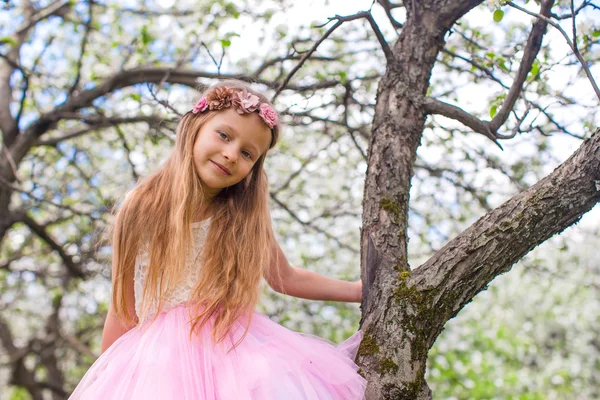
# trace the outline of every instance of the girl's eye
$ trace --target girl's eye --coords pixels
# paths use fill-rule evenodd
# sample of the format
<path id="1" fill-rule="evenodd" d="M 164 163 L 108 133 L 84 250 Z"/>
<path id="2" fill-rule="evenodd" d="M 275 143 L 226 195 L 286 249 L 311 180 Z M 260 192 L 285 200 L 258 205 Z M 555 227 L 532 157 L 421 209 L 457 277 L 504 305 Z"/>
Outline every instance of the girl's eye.
<path id="1" fill-rule="evenodd" d="M 247 159 L 252 159 L 252 155 L 248 152 L 247 151 L 243 151 L 242 153 L 244 157 L 249 158 Z"/>
<path id="2" fill-rule="evenodd" d="M 228 139 L 227 133 L 226 135 L 224 132 L 218 131 L 219 136 L 223 139 Z"/>

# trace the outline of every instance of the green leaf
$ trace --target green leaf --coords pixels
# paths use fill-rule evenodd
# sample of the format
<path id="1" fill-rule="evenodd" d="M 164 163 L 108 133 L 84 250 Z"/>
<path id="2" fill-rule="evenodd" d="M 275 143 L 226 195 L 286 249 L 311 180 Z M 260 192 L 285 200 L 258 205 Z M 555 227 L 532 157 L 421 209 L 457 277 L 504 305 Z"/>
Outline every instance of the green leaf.
<path id="1" fill-rule="evenodd" d="M 146 46 L 152 41 L 152 37 L 151 36 L 148 32 L 148 29 L 146 25 L 144 25 L 141 30 L 141 36 L 143 45 Z"/>
<path id="2" fill-rule="evenodd" d="M 17 41 L 12 37 L 6 36 L 8 37 L 4 37 L 0 38 L 0 43 L 4 44 L 4 43 L 8 44 L 12 46 L 16 46 L 17 45 Z"/>
<path id="3" fill-rule="evenodd" d="M 232 15 L 235 19 L 238 19 L 240 14 L 240 13 L 237 8 L 237 6 L 233 3 L 227 3 L 225 6 L 225 11 L 228 15 Z"/>
<path id="4" fill-rule="evenodd" d="M 490 118 L 494 118 L 495 114 L 496 116 L 497 110 L 497 105 L 493 105 L 490 109 Z"/>
<path id="5" fill-rule="evenodd" d="M 231 41 L 228 39 L 222 39 L 221 42 L 222 48 L 224 49 L 230 46 L 231 45 Z"/>
<path id="6" fill-rule="evenodd" d="M 538 75 L 540 70 L 540 66 L 539 63 L 535 62 L 534 62 L 532 66 L 531 71 L 530 70 L 531 76 L 533 76 L 534 77 Z"/>
<path id="7" fill-rule="evenodd" d="M 595 30 L 592 32 L 592 36 L 595 37 L 600 37 L 600 30 Z"/>
<path id="8" fill-rule="evenodd" d="M 504 11 L 500 9 L 498 9 L 494 11 L 493 16 L 493 20 L 498 23 L 499 22 L 503 19 L 504 13 Z"/>

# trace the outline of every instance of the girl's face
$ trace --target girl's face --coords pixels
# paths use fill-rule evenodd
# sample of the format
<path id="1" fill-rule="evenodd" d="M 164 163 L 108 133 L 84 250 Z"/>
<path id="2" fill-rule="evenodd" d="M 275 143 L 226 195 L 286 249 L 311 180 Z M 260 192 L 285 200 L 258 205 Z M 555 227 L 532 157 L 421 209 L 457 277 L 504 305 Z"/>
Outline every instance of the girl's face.
<path id="1" fill-rule="evenodd" d="M 233 106 L 218 112 L 201 127 L 194 144 L 193 155 L 195 169 L 202 182 L 208 198 L 212 198 L 224 188 L 234 185 L 245 178 L 261 155 L 267 151 L 271 140 L 271 133 L 269 128 L 261 119 L 257 113 L 239 115 Z"/>

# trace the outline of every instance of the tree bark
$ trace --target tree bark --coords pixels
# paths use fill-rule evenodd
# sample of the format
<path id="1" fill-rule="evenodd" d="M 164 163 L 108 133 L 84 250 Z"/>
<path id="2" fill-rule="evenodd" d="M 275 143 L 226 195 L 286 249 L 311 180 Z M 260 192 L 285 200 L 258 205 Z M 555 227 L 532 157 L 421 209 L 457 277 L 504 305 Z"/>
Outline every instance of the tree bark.
<path id="1" fill-rule="evenodd" d="M 424 96 L 429 86 L 429 78 L 437 56 L 444 44 L 444 36 L 457 20 L 481 2 L 477 1 L 434 2 L 405 2 L 407 21 L 393 50 L 394 55 L 379 86 L 369 151 L 364 199 L 363 228 L 361 232 L 361 263 L 364 286 L 362 328 L 364 335 L 357 359 L 368 382 L 366 394 L 368 399 L 431 399 L 431 392 L 424 378 L 428 352 L 447 321 L 454 316 L 498 275 L 509 270 L 512 265 L 537 245 L 574 223 L 600 200 L 600 134 L 596 133 L 568 160 L 551 175 L 483 217 L 412 273 L 407 263 L 407 235 L 410 180 L 427 113 L 430 109 Z M 540 48 L 547 24 L 538 21 L 533 26 L 523 60 L 500 117 L 488 123 L 485 131 L 495 132 L 506 119 L 504 114 L 512 108 Z M 539 13 L 549 15 L 554 0 L 543 0 Z"/>
<path id="2" fill-rule="evenodd" d="M 600 128 L 575 151 L 575 153 L 552 173 L 528 189 L 517 195 L 479 219 L 470 227 L 448 243 L 424 264 L 415 270 L 411 277 L 404 282 L 404 290 L 420 293 L 428 299 L 427 309 L 436 311 L 427 316 L 431 326 L 430 346 L 440 332 L 445 322 L 454 316 L 497 276 L 510 270 L 514 264 L 536 246 L 575 223 L 600 201 Z"/>
<path id="3" fill-rule="evenodd" d="M 399 279 L 410 271 L 407 261 L 407 235 L 410 182 L 417 151 L 425 124 L 426 114 L 422 101 L 429 86 L 429 79 L 438 54 L 444 46 L 444 36 L 457 19 L 482 1 L 455 1 L 445 8 L 434 1 L 424 2 L 405 2 L 407 21 L 393 50 L 394 57 L 380 83 L 369 149 L 368 164 L 363 205 L 363 228 L 361 234 L 361 254 L 362 278 L 364 283 L 362 328 L 364 335 L 357 359 L 368 382 L 366 394 L 368 399 L 430 399 L 431 393 L 424 379 L 428 348 L 421 333 L 427 331 L 427 326 L 420 326 L 420 321 L 406 314 L 406 308 L 397 305 Z M 411 303 L 407 307 L 417 307 Z"/>

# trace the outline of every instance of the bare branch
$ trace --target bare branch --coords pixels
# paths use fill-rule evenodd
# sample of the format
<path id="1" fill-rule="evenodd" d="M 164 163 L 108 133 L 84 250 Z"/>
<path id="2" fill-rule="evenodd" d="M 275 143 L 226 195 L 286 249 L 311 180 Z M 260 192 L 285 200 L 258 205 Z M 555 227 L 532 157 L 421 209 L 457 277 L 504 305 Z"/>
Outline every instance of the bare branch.
<path id="1" fill-rule="evenodd" d="M 219 61 L 217 61 L 204 41 L 201 41 L 201 45 L 204 47 L 207 52 L 209 56 L 212 60 L 214 64 L 217 68 L 217 72 L 220 76 L 221 64 L 222 66 L 223 57 L 224 53 L 222 53 Z"/>
<path id="2" fill-rule="evenodd" d="M 338 20 L 313 46 L 310 50 L 305 53 L 297 65 L 290 72 L 285 79 L 279 86 L 272 97 L 271 100 L 273 103 L 275 100 L 287 85 L 295 73 L 301 68 L 304 63 L 316 50 L 321 43 L 334 31 L 345 22 L 356 19 L 362 18 L 364 16 L 359 13 L 348 17 L 337 17 L 330 19 L 330 21 L 334 19 Z"/>
<path id="3" fill-rule="evenodd" d="M 80 48 L 80 52 L 76 68 L 76 76 L 72 85 L 68 93 L 69 96 L 73 94 L 78 88 L 81 75 L 81 70 L 90 33 L 92 29 L 93 7 L 93 0 L 87 0 L 88 4 L 88 19 L 85 25 L 85 31 L 82 38 Z"/>
<path id="4" fill-rule="evenodd" d="M 157 116 L 141 116 L 128 118 L 116 117 L 93 117 L 81 115 L 78 114 L 74 119 L 78 119 L 90 126 L 87 127 L 73 130 L 65 133 L 61 136 L 44 140 L 39 140 L 34 143 L 34 146 L 50 146 L 54 147 L 59 143 L 63 141 L 73 139 L 98 130 L 101 129 L 117 125 L 145 122 L 149 125 L 156 125 L 164 122 L 167 123 L 177 122 L 172 119 L 167 119 Z"/>
<path id="5" fill-rule="evenodd" d="M 400 5 L 392 4 L 390 1 L 386 0 L 377 0 L 377 3 L 381 5 L 385 12 L 389 20 L 393 27 L 397 30 L 402 28 L 403 24 L 399 22 L 393 17 L 391 13 L 392 9 L 400 7 Z"/>
<path id="6" fill-rule="evenodd" d="M 31 69 L 31 73 L 25 73 L 25 71 L 22 71 L 23 79 L 23 86 L 21 98 L 19 108 L 17 114 L 15 118 L 15 122 L 17 129 L 23 112 L 28 92 L 30 79 L 36 72 L 37 68 L 45 53 L 51 45 L 55 38 L 54 35 L 47 40 L 45 45 L 41 52 L 36 58 Z"/>
<path id="7" fill-rule="evenodd" d="M 69 206 L 60 204 L 46 199 L 35 196 L 32 192 L 25 190 L 13 185 L 0 176 L 0 184 L 9 188 L 13 191 L 25 194 L 32 199 L 36 201 L 41 202 L 52 205 L 54 207 L 61 209 L 67 210 L 76 215 L 83 215 L 87 216 L 90 214 L 80 211 L 76 210 Z M 22 220 L 22 218 L 15 218 L 15 220 Z"/>
<path id="8" fill-rule="evenodd" d="M 516 76 L 506 97 L 500 109 L 490 123 L 491 131 L 497 131 L 501 125 L 505 122 L 519 97 L 528 73 L 529 73 L 541 47 L 543 37 L 546 31 L 547 25 L 544 20 L 539 20 L 534 23 L 524 50 L 524 53 Z M 543 15 L 548 16 L 555 0 L 543 0 L 541 4 L 540 13 Z"/>
<path id="9" fill-rule="evenodd" d="M 22 26 L 18 28 L 16 34 L 19 35 L 26 33 L 29 29 L 39 22 L 53 15 L 57 15 L 61 16 L 70 10 L 71 6 L 71 2 L 69 1 L 61 2 L 60 0 L 53 3 L 47 7 L 41 10 L 36 13 L 30 18 L 26 20 Z"/>
<path id="10" fill-rule="evenodd" d="M 424 99 L 424 107 L 427 114 L 438 114 L 458 121 L 470 128 L 475 132 L 482 134 L 491 140 L 502 149 L 502 146 L 498 143 L 496 135 L 492 130 L 489 122 L 483 121 L 472 115 L 466 112 L 462 109 L 456 106 L 428 97 L 429 98 Z"/>
<path id="11" fill-rule="evenodd" d="M 272 195 L 278 195 L 282 191 L 288 188 L 293 179 L 295 179 L 305 168 L 309 164 L 315 159 L 317 158 L 319 153 L 324 150 L 330 147 L 333 143 L 337 142 L 342 135 L 336 135 L 329 140 L 326 145 L 314 151 L 305 159 L 297 170 L 290 174 L 287 180 L 277 188 L 272 191 Z"/>
<path id="12" fill-rule="evenodd" d="M 369 22 L 381 46 L 386 58 L 387 62 L 390 63 L 394 61 L 394 55 L 390 47 L 375 21 L 371 13 L 369 11 L 365 17 Z"/>
<path id="13" fill-rule="evenodd" d="M 135 169 L 135 165 L 132 160 L 131 155 L 131 150 L 127 142 L 125 135 L 123 131 L 120 127 L 121 126 L 117 125 L 114 127 L 117 133 L 121 140 L 122 144 L 127 156 L 127 160 L 130 165 L 134 181 L 136 182 L 139 180 L 139 176 L 136 171 Z"/>
<path id="14" fill-rule="evenodd" d="M 254 73 L 255 76 L 260 76 L 266 69 L 275 65 L 282 62 L 290 60 L 301 60 L 301 56 L 292 54 L 284 57 L 277 57 L 266 61 L 258 67 L 258 68 Z M 337 61 L 342 57 L 315 56 L 311 57 L 311 61 Z"/>
<path id="15" fill-rule="evenodd" d="M 574 0 L 571 0 L 570 5 L 571 12 L 572 16 L 572 28 L 573 34 L 572 38 L 573 44 L 573 48 L 577 51 L 579 51 L 577 44 L 577 39 L 576 18 L 576 12 L 574 8 Z M 584 2 L 581 6 L 583 7 L 584 3 L 585 5 L 585 0 Z"/>
<path id="16" fill-rule="evenodd" d="M 493 74 L 492 70 L 482 65 L 476 61 L 472 58 L 465 57 L 460 55 L 445 48 L 441 50 L 441 51 L 453 57 L 458 58 L 468 63 L 479 70 L 483 72 L 490 78 L 508 90 L 509 87 Z"/>
<path id="17" fill-rule="evenodd" d="M 560 25 L 546 17 L 535 13 L 525 9 L 509 1 L 510 2 L 505 3 L 528 14 L 537 18 L 543 20 L 557 29 L 563 36 L 567 42 L 569 46 L 579 61 L 587 76 L 599 100 L 600 100 L 600 89 L 597 84 L 590 71 L 586 61 L 576 47 L 562 27 Z"/>
<path id="18" fill-rule="evenodd" d="M 439 328 L 497 276 L 510 270 L 512 265 L 536 246 L 573 224 L 600 201 L 600 190 L 594 185 L 600 178 L 600 129 L 598 129 L 571 157 L 545 178 L 487 214 L 462 233 L 448 243 L 424 264 L 415 270 L 406 284 L 431 297 L 431 306 L 439 317 Z"/>
<path id="19" fill-rule="evenodd" d="M 160 89 L 160 87 L 164 81 L 168 79 L 169 75 L 168 73 L 163 79 L 156 90 L 154 90 L 153 86 L 149 83 L 147 83 L 147 86 L 150 93 L 153 99 L 154 100 L 158 103 L 174 113 L 179 117 L 182 117 L 183 115 L 171 105 L 168 101 L 169 100 L 162 100 L 158 98 L 158 92 Z"/>
<path id="20" fill-rule="evenodd" d="M 288 213 L 291 217 L 302 225 L 318 233 L 322 234 L 329 239 L 334 241 L 341 247 L 347 249 L 356 254 L 358 254 L 359 250 L 353 247 L 342 242 L 336 237 L 332 235 L 326 231 L 316 226 L 310 222 L 303 221 L 303 220 L 278 198 L 276 194 L 271 192 L 270 196 L 273 201 Z"/>
<path id="21" fill-rule="evenodd" d="M 71 277 L 78 278 L 84 278 L 85 274 L 81 268 L 81 262 L 75 262 L 72 257 L 65 252 L 62 246 L 51 237 L 44 227 L 40 225 L 26 214 L 23 219 L 23 221 L 29 228 L 34 233 L 50 246 L 50 248 L 58 253 L 69 273 Z"/>
<path id="22" fill-rule="evenodd" d="M 307 51 L 297 65 L 292 69 L 283 82 L 279 85 L 271 99 L 271 102 L 275 100 L 283 90 L 287 87 L 290 80 L 306 61 L 316 50 L 320 44 L 340 26 L 345 22 L 363 18 L 368 19 L 381 45 L 389 63 L 393 58 L 393 54 L 392 52 L 371 15 L 367 10 L 359 13 L 347 16 L 337 16 L 330 18 L 328 23 L 334 20 L 338 20 L 313 46 L 309 51 Z"/>
<path id="23" fill-rule="evenodd" d="M 571 8 L 571 12 L 563 15 L 558 15 L 553 13 L 552 12 L 551 17 L 557 20 L 562 20 L 572 18 L 577 15 L 578 15 L 580 11 L 589 6 L 592 8 L 600 9 L 598 8 L 600 7 L 593 4 L 593 0 L 584 0 L 577 9 L 573 12 L 573 8 Z"/>

